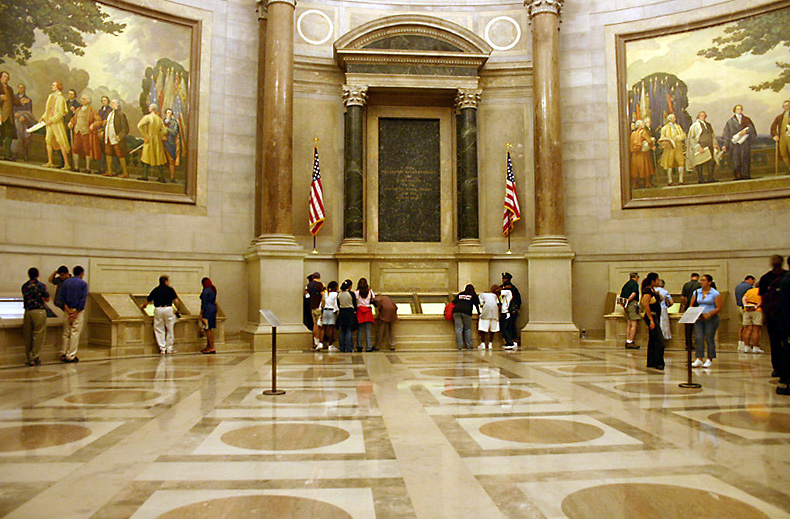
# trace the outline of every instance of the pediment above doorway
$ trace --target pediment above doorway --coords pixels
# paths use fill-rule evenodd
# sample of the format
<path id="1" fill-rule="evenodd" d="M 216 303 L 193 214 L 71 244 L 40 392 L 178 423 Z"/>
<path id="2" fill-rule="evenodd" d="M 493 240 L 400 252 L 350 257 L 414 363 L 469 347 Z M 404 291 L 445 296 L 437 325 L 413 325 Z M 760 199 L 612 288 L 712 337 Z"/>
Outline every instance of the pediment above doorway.
<path id="1" fill-rule="evenodd" d="M 448 21 L 424 15 L 406 14 L 381 18 L 359 26 L 338 39 L 334 45 L 336 62 L 345 73 L 347 78 L 370 79 L 359 82 L 371 86 L 377 82 L 371 79 L 383 75 L 391 80 L 408 77 L 419 77 L 428 78 L 445 77 L 477 79 L 480 69 L 487 61 L 493 49 L 480 37 L 463 27 Z"/>

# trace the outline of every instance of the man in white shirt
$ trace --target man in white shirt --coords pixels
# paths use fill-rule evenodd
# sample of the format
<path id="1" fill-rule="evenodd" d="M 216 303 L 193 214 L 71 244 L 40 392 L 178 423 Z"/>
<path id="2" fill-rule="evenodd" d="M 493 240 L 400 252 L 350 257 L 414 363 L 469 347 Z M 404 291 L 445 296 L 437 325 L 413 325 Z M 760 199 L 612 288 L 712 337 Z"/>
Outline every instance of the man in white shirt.
<path id="1" fill-rule="evenodd" d="M 479 349 L 486 349 L 485 342 L 486 335 L 488 335 L 488 350 L 492 350 L 492 344 L 495 333 L 500 332 L 499 317 L 500 319 L 499 303 L 499 299 L 497 295 L 499 288 L 497 285 L 493 285 L 490 292 L 483 293 L 479 295 L 480 303 L 480 311 L 478 323 L 478 328 L 481 339 Z"/>

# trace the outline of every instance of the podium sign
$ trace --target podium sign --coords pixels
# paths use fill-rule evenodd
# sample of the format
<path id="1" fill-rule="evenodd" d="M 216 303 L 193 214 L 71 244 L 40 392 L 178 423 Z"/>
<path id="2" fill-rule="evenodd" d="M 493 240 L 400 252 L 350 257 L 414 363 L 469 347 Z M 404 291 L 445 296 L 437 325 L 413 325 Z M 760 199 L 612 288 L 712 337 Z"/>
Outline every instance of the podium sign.
<path id="1" fill-rule="evenodd" d="M 281 323 L 271 310 L 265 309 L 261 309 L 259 312 L 263 318 L 272 328 L 272 389 L 263 391 L 263 394 L 268 395 L 280 395 L 285 394 L 285 391 L 279 390 L 276 387 L 277 360 L 276 349 L 276 337 L 277 327 L 281 325 Z"/>

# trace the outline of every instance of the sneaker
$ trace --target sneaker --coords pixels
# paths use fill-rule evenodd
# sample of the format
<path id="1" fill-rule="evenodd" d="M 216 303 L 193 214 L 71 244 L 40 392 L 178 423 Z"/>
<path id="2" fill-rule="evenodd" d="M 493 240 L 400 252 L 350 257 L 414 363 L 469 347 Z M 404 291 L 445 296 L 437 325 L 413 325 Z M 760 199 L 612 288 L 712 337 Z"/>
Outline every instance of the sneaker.
<path id="1" fill-rule="evenodd" d="M 483 350 L 485 349 L 485 345 L 482 341 L 478 347 L 478 349 Z"/>
<path id="2" fill-rule="evenodd" d="M 166 351 L 167 354 L 173 354 L 175 353 L 175 349 L 173 348 L 167 348 Z"/>
<path id="3" fill-rule="evenodd" d="M 503 345 L 503 349 L 512 350 L 516 349 L 516 345 L 514 344 L 510 345 Z"/>
<path id="4" fill-rule="evenodd" d="M 697 358 L 692 364 L 692 367 L 698 368 L 703 366 L 703 362 L 701 359 Z"/>
<path id="5" fill-rule="evenodd" d="M 749 347 L 744 344 L 743 342 L 739 342 L 737 349 L 738 352 L 748 353 L 750 351 Z"/>
<path id="6" fill-rule="evenodd" d="M 764 353 L 764 350 L 757 346 L 753 347 L 752 346 L 751 353 L 757 354 L 761 354 Z"/>
<path id="7" fill-rule="evenodd" d="M 324 346 L 322 342 L 320 342 L 316 345 L 315 350 L 320 350 L 324 348 Z"/>
<path id="8" fill-rule="evenodd" d="M 77 363 L 79 362 L 79 358 L 76 356 L 72 357 L 67 357 L 65 361 L 63 362 L 68 363 Z"/>
<path id="9" fill-rule="evenodd" d="M 331 352 L 335 352 L 339 351 L 337 347 L 333 345 L 329 345 L 331 346 L 328 346 L 328 351 Z"/>
<path id="10" fill-rule="evenodd" d="M 490 350 L 492 350 L 492 343 L 488 343 L 487 349 Z"/>
<path id="11" fill-rule="evenodd" d="M 706 359 L 703 365 L 701 366 L 704 368 L 708 368 L 712 367 L 713 363 L 712 363 L 711 359 Z"/>

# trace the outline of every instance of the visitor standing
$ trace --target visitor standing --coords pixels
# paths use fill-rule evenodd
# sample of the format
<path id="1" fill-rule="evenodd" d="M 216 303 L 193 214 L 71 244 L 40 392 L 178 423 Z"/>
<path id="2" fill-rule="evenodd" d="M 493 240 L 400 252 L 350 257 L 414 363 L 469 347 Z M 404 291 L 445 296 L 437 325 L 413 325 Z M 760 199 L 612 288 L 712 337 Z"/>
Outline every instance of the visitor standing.
<path id="1" fill-rule="evenodd" d="M 368 285 L 366 278 L 360 278 L 357 285 L 357 289 L 355 293 L 356 298 L 358 327 L 357 336 L 357 351 L 362 351 L 363 346 L 367 352 L 379 349 L 372 347 L 371 341 L 371 328 L 374 321 L 374 317 L 372 309 L 372 301 L 375 295 Z"/>
<path id="2" fill-rule="evenodd" d="M 455 332 L 456 344 L 458 350 L 467 349 L 472 349 L 472 310 L 476 308 L 479 315 L 480 311 L 480 302 L 473 285 L 467 284 L 464 290 L 457 295 L 453 301 L 454 306 L 453 311 L 453 317 Z"/>
<path id="3" fill-rule="evenodd" d="M 61 297 L 67 317 L 64 324 L 63 345 L 61 360 L 67 363 L 73 363 L 80 362 L 77 353 L 83 323 L 84 312 L 87 300 L 88 290 L 88 284 L 84 280 L 84 268 L 76 265 L 73 269 L 73 276 L 62 282 Z"/>
<path id="4" fill-rule="evenodd" d="M 204 354 L 216 354 L 214 342 L 214 332 L 217 326 L 217 307 L 216 300 L 217 290 L 208 276 L 201 279 L 202 291 L 200 295 L 201 307 L 199 318 L 203 326 L 207 341 L 207 346 L 200 352 Z"/>
<path id="5" fill-rule="evenodd" d="M 22 330 L 28 366 L 37 366 L 41 364 L 39 354 L 46 336 L 46 322 L 47 316 L 45 303 L 49 301 L 50 297 L 45 285 L 39 281 L 39 272 L 37 268 L 33 267 L 28 270 L 29 280 L 22 285 L 21 290 L 23 298 L 24 313 Z"/>
<path id="6" fill-rule="evenodd" d="M 140 307 L 144 310 L 152 301 L 155 307 L 153 318 L 153 325 L 156 341 L 161 354 L 171 354 L 175 352 L 174 347 L 174 327 L 177 317 L 180 317 L 172 305 L 178 304 L 178 297 L 175 290 L 170 285 L 169 277 L 166 274 L 159 277 L 159 285 L 150 292 L 145 303 Z"/>

